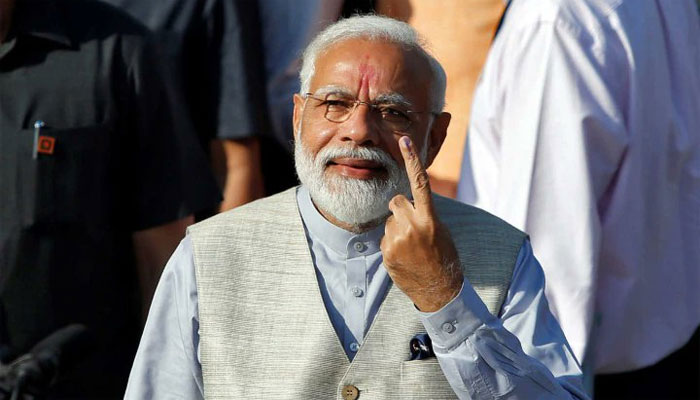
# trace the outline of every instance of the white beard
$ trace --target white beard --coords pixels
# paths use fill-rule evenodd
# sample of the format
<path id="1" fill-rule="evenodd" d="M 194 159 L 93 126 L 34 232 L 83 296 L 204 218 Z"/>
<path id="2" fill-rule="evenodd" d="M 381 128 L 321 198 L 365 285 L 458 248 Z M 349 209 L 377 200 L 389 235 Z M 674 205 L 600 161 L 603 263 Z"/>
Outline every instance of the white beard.
<path id="1" fill-rule="evenodd" d="M 297 174 L 300 181 L 308 190 L 315 205 L 337 219 L 354 227 L 359 227 L 383 220 L 389 215 L 388 203 L 395 195 L 402 194 L 410 198 L 411 188 L 406 172 L 385 152 L 376 148 L 360 147 L 351 148 L 347 147 L 338 147 L 324 148 L 314 157 L 301 142 L 301 133 L 295 143 L 295 165 Z M 388 173 L 388 177 L 384 179 L 378 178 L 366 180 L 352 178 L 326 173 L 326 168 L 330 160 L 336 158 L 351 158 L 369 160 L 380 163 Z"/>

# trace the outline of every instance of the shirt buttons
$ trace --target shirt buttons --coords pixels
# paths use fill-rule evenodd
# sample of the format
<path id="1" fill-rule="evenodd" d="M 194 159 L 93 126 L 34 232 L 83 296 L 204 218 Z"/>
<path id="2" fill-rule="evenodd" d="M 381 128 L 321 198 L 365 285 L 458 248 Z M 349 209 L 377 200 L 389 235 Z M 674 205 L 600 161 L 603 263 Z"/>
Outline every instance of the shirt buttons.
<path id="1" fill-rule="evenodd" d="M 359 252 L 363 252 L 366 250 L 366 246 L 363 243 L 359 242 L 355 242 L 353 246 L 355 250 Z"/>
<path id="2" fill-rule="evenodd" d="M 350 344 L 349 347 L 352 352 L 357 352 L 359 348 L 359 347 L 358 343 L 354 342 Z"/>
<path id="3" fill-rule="evenodd" d="M 347 385 L 342 388 L 341 393 L 342 396 L 344 400 L 353 400 L 357 399 L 359 395 L 359 391 L 358 388 L 352 385 Z"/>
<path id="4" fill-rule="evenodd" d="M 456 328 L 453 323 L 448 322 L 444 322 L 441 327 L 442 331 L 446 332 L 447 333 L 453 333 L 456 329 Z"/>
<path id="5" fill-rule="evenodd" d="M 351 292 L 354 297 L 362 297 L 364 293 L 364 291 L 360 288 L 356 286 L 351 288 Z"/>

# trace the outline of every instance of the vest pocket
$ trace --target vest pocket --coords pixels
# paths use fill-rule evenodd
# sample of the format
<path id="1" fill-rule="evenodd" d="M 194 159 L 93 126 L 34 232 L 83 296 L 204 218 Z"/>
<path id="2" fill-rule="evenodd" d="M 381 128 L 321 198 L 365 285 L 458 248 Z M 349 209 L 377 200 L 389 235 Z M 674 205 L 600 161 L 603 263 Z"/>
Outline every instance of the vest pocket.
<path id="1" fill-rule="evenodd" d="M 455 399 L 457 398 L 446 379 L 442 370 L 436 358 L 431 358 L 422 360 L 402 361 L 401 366 L 400 399 Z"/>

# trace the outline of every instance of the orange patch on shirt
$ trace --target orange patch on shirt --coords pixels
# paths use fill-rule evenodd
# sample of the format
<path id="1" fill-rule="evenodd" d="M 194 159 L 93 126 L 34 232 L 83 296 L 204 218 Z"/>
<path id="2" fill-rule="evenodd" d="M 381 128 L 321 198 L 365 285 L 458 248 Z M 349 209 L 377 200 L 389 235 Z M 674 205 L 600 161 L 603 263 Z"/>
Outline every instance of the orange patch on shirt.
<path id="1" fill-rule="evenodd" d="M 37 147 L 37 152 L 42 154 L 46 154 L 50 155 L 54 153 L 55 143 L 55 138 L 48 136 L 39 136 Z"/>

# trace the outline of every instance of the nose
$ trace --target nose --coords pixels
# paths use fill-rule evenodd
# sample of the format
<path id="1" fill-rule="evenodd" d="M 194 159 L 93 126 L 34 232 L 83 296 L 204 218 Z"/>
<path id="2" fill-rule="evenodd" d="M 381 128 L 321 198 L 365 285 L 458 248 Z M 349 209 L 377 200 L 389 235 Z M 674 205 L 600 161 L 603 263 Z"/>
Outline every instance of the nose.
<path id="1" fill-rule="evenodd" d="M 359 103 L 353 113 L 348 120 L 342 123 L 342 132 L 341 141 L 351 141 L 360 146 L 375 146 L 379 144 L 379 140 L 380 130 L 373 117 L 373 113 L 370 107 L 364 103 Z"/>

